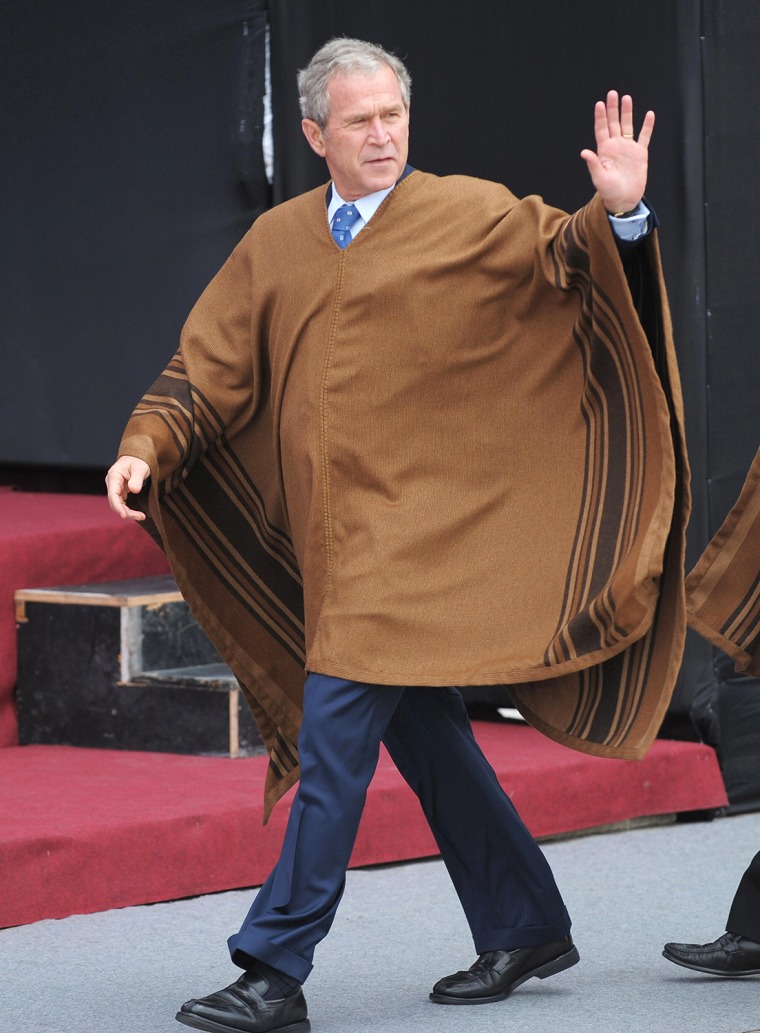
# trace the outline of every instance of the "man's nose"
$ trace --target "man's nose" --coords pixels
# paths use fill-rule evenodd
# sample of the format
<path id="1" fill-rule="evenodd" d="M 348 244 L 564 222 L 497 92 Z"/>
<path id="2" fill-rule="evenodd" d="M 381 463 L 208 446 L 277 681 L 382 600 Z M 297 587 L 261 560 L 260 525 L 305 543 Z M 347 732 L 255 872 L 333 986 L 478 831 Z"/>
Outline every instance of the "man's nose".
<path id="1" fill-rule="evenodd" d="M 389 137 L 386 126 L 380 116 L 377 116 L 370 121 L 369 128 L 369 136 L 372 141 L 383 145 Z"/>

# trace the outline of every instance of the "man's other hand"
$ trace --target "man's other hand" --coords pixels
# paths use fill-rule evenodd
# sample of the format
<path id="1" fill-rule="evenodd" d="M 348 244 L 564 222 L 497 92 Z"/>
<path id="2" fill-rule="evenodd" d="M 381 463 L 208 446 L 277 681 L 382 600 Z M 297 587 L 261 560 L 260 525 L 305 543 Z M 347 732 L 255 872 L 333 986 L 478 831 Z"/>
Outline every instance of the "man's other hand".
<path id="1" fill-rule="evenodd" d="M 139 511 L 130 509 L 126 504 L 128 494 L 136 494 L 140 492 L 145 481 L 150 476 L 150 468 L 146 462 L 138 458 L 130 456 L 120 456 L 109 470 L 105 479 L 109 505 L 122 519 L 141 521 L 145 520 L 145 514 Z"/>

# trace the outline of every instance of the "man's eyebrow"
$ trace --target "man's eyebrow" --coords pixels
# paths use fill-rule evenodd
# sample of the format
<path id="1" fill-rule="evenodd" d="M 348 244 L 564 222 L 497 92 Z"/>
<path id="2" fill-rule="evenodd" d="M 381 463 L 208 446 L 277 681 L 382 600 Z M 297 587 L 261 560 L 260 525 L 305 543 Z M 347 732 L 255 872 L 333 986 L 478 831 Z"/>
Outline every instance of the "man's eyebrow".
<path id="1" fill-rule="evenodd" d="M 345 115 L 341 121 L 346 124 L 356 121 L 372 117 L 375 109 L 358 109 Z M 377 112 L 381 115 L 397 111 L 404 111 L 404 105 L 402 101 L 398 101 L 379 107 Z"/>

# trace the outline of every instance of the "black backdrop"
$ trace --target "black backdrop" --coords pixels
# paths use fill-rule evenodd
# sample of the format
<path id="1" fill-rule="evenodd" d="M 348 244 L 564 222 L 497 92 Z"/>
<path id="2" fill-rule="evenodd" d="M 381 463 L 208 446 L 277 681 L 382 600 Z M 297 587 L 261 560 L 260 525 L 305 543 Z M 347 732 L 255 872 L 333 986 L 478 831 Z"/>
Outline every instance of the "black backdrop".
<path id="1" fill-rule="evenodd" d="M 380 41 L 408 61 L 413 77 L 411 162 L 429 171 L 467 173 L 504 181 L 517 193 L 539 192 L 551 203 L 570 210 L 589 198 L 589 181 L 578 151 L 592 142 L 592 106 L 611 87 L 634 94 L 638 122 L 648 106 L 657 111 L 648 194 L 662 218 L 662 246 L 683 377 L 695 504 L 689 535 L 689 561 L 694 560 L 733 502 L 760 438 L 757 404 L 760 364 L 754 329 L 760 322 L 760 196 L 753 183 L 760 156 L 756 99 L 760 94 L 760 4 L 755 0 L 587 0 L 581 5 L 545 0 L 473 0 L 469 4 L 400 0 L 138 0 L 120 7 L 70 0 L 37 5 L 7 0 L 3 8 L 0 131 L 3 140 L 0 305 L 0 482 L 43 467 L 98 472 L 108 465 L 129 410 L 173 350 L 186 311 L 257 213 L 271 201 L 256 143 L 260 134 L 264 19 L 270 19 L 275 151 L 274 201 L 282 200 L 324 180 L 325 172 L 301 138 L 294 75 L 320 43 L 337 33 Z M 699 694 L 709 697 L 715 684 L 714 651 L 691 638 L 672 718 L 686 717 Z"/>
<path id="2" fill-rule="evenodd" d="M 262 25 L 265 0 L 137 0 L 127 3 L 60 0 L 45 3 L 5 0 L 2 6 L 0 68 L 0 234 L 2 261 L 0 280 L 0 463 L 77 467 L 107 466 L 132 406 L 173 349 L 186 311 L 269 197 L 259 155 L 251 145 L 252 123 L 260 114 L 264 77 Z M 260 39 L 260 60 L 252 53 Z"/>

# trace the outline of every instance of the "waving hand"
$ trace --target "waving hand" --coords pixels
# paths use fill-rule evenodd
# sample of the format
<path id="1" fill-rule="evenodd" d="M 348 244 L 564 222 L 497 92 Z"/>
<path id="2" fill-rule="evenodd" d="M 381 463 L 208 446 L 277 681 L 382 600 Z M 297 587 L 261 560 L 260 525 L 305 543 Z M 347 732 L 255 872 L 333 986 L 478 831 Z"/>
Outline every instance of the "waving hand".
<path id="1" fill-rule="evenodd" d="M 594 126 L 597 151 L 584 149 L 580 156 L 586 161 L 593 184 L 611 214 L 627 212 L 635 208 L 645 192 L 648 166 L 648 149 L 655 121 L 654 111 L 647 111 L 637 138 L 634 131 L 632 98 L 626 94 L 619 100 L 617 91 L 609 91 L 606 102 L 598 101 L 595 106 Z"/>

